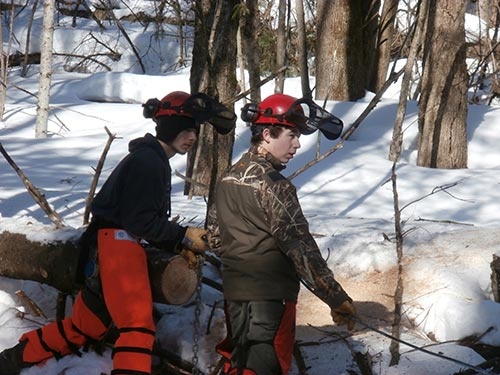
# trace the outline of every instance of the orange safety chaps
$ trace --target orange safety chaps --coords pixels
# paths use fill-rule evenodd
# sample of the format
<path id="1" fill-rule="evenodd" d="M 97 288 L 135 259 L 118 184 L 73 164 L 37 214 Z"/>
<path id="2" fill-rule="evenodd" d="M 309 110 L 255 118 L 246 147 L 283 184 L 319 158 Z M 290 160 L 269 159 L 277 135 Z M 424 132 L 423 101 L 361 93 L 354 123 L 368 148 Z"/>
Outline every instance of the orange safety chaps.
<path id="1" fill-rule="evenodd" d="M 119 332 L 119 336 L 115 343 L 113 354 L 113 368 L 112 375 L 149 375 L 151 371 L 151 360 L 155 329 L 152 313 L 153 306 L 145 251 L 140 244 L 125 231 L 118 229 L 99 229 L 98 234 L 98 251 L 99 275 L 102 287 L 102 298 L 86 289 L 79 293 L 74 304 L 72 316 L 22 335 L 20 341 L 28 340 L 22 355 L 24 362 L 34 364 L 40 363 L 52 357 L 57 358 L 72 353 L 81 355 L 78 349 L 86 343 L 101 340 L 113 321 Z"/>

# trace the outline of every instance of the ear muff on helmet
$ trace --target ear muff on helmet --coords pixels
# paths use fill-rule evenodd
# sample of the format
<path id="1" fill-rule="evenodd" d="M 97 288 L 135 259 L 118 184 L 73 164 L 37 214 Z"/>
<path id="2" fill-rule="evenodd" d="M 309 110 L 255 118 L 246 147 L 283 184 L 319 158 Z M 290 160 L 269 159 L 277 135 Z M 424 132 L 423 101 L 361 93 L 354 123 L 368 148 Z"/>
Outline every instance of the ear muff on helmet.
<path id="1" fill-rule="evenodd" d="M 260 115 L 257 105 L 254 103 L 246 103 L 243 108 L 242 106 L 241 113 L 241 119 L 246 122 L 252 123 L 256 121 Z"/>
<path id="2" fill-rule="evenodd" d="M 143 109 L 143 116 L 146 118 L 151 118 L 155 115 L 159 108 L 161 104 L 161 101 L 156 98 L 151 98 L 153 99 L 148 99 L 145 104 L 144 102 L 142 105 Z"/>
<path id="3" fill-rule="evenodd" d="M 155 98 L 149 99 L 142 105 L 143 109 L 143 114 L 145 118 L 152 118 L 156 123 L 160 117 L 170 116 L 187 117 L 195 120 L 198 124 L 207 122 L 214 126 L 217 132 L 221 134 L 228 134 L 235 126 L 236 115 L 217 100 L 203 93 L 198 93 L 190 95 L 181 91 L 175 91 L 164 97 L 161 101 Z"/>

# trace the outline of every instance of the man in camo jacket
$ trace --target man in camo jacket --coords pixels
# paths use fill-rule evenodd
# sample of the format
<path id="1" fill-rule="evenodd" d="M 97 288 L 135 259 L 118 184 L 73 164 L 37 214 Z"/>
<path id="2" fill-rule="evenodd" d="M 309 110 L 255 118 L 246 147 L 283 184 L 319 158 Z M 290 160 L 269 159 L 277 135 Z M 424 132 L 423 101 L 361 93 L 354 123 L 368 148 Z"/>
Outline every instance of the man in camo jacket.
<path id="1" fill-rule="evenodd" d="M 242 110 L 242 119 L 250 123 L 252 132 L 251 147 L 222 177 L 216 188 L 215 210 L 210 210 L 208 221 L 208 233 L 212 249 L 220 255 L 222 263 L 222 275 L 228 334 L 226 339 L 217 346 L 217 351 L 226 358 L 225 373 L 251 375 L 286 374 L 291 366 L 294 340 L 296 303 L 301 281 L 317 296 L 330 307 L 333 320 L 340 325 L 346 324 L 350 330 L 354 327 L 355 308 L 351 299 L 335 279 L 310 232 L 298 200 L 295 187 L 280 172 L 300 147 L 299 136 L 319 130 L 329 139 L 336 139 L 342 131 L 342 122 L 310 100 L 294 98 L 284 94 L 273 94 L 258 105 L 248 104 Z"/>

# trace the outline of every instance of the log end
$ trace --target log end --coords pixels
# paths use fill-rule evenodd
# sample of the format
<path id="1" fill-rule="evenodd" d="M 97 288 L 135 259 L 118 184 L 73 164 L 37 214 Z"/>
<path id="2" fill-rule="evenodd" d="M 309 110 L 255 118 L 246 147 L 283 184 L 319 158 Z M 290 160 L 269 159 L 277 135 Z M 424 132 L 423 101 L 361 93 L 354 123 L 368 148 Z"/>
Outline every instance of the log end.
<path id="1" fill-rule="evenodd" d="M 168 264 L 163 271 L 161 279 L 161 286 L 162 292 L 168 304 L 177 305 L 181 305 L 187 303 L 192 297 L 196 291 L 198 282 L 198 279 L 196 271 L 190 268 L 187 261 L 182 256 L 178 255 L 171 258 Z"/>

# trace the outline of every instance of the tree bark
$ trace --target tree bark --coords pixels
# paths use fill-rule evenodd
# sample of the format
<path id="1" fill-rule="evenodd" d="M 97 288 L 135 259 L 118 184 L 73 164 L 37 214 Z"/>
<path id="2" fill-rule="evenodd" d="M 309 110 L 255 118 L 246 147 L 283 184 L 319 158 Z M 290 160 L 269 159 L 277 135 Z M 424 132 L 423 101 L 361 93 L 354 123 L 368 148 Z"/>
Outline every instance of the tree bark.
<path id="1" fill-rule="evenodd" d="M 297 16 L 297 42 L 298 48 L 299 68 L 301 79 L 302 96 L 308 98 L 312 99 L 312 94 L 310 86 L 309 78 L 308 57 L 307 40 L 306 35 L 306 29 L 303 0 L 296 0 L 295 5 Z"/>
<path id="2" fill-rule="evenodd" d="M 33 22 L 38 5 L 38 0 L 36 0 L 33 2 L 31 15 L 29 20 L 27 29 L 26 34 L 25 51 L 23 58 L 21 74 L 21 77 L 26 77 L 28 69 L 29 59 L 30 53 L 29 49 L 30 45 L 31 33 Z"/>
<path id="3" fill-rule="evenodd" d="M 356 100 L 361 98 L 365 95 L 366 75 L 359 73 L 368 71 L 364 65 L 363 20 L 363 0 L 340 0 L 336 1 L 324 0 L 318 0 L 318 13 L 316 47 L 316 89 L 315 98 L 319 100 Z"/>
<path id="4" fill-rule="evenodd" d="M 467 127 L 466 129 L 468 76 L 466 64 L 465 23 L 465 14 L 466 2 L 449 0 L 435 1 L 429 8 L 423 62 L 422 93 L 419 102 L 418 120 L 419 124 L 419 139 L 417 164 L 424 167 L 457 169 L 467 167 Z"/>
<path id="5" fill-rule="evenodd" d="M 386 80 L 391 57 L 391 52 L 395 29 L 395 19 L 397 12 L 399 0 L 384 0 L 381 16 L 379 22 L 377 33 L 377 43 L 375 51 L 374 67 L 371 78 L 371 82 L 368 88 L 373 92 L 377 92 L 383 85 Z"/>
<path id="6" fill-rule="evenodd" d="M 381 3 L 381 0 L 362 1 L 361 15 L 362 43 L 360 47 L 362 47 L 363 63 L 365 77 L 364 78 L 364 89 L 370 89 L 370 82 L 377 67 L 377 41 L 378 43 L 377 33 L 379 29 L 379 15 Z M 385 82 L 384 78 L 381 85 Z"/>
<path id="7" fill-rule="evenodd" d="M 397 162 L 400 156 L 403 140 L 403 123 L 406 115 L 407 103 L 409 97 L 410 87 L 413 69 L 414 64 L 421 49 L 422 41 L 422 35 L 425 23 L 425 18 L 427 14 L 428 1 L 424 0 L 420 4 L 418 13 L 416 17 L 416 26 L 409 39 L 411 41 L 408 55 L 404 70 L 403 79 L 401 85 L 398 107 L 394 124 L 393 134 L 388 157 L 392 162 Z"/>
<path id="8" fill-rule="evenodd" d="M 286 0 L 279 0 L 278 11 L 278 26 L 276 32 L 276 64 L 277 68 L 284 66 L 286 63 L 287 34 L 287 28 L 286 19 L 287 7 Z M 284 88 L 285 74 L 285 70 L 276 77 L 275 86 L 274 93 L 283 93 Z"/>
<path id="9" fill-rule="evenodd" d="M 80 287 L 76 282 L 76 278 L 79 255 L 79 250 L 74 241 L 47 243 L 42 243 L 31 241 L 23 234 L 4 232 L 0 234 L 0 275 L 9 278 L 35 281 L 49 285 L 62 292 L 74 294 Z M 188 267 L 187 263 L 184 258 L 154 248 L 145 250 L 147 257 L 150 283 L 154 302 L 170 304 L 182 304 L 188 301 L 196 290 L 197 280 L 196 272 Z"/>
<path id="10" fill-rule="evenodd" d="M 203 92 L 218 98 L 222 102 L 228 103 L 237 92 L 236 63 L 236 36 L 239 20 L 233 16 L 233 9 L 238 1 L 234 0 L 222 2 L 213 0 L 197 0 L 195 4 L 196 10 L 196 22 L 190 82 L 191 92 Z M 220 135 L 209 125 L 202 125 L 197 142 L 188 156 L 187 177 L 202 185 L 186 183 L 185 194 L 209 197 L 213 194 L 215 181 L 230 164 L 231 160 L 234 140 L 234 131 L 227 135 Z M 207 185 L 209 189 L 202 187 Z"/>
<path id="11" fill-rule="evenodd" d="M 488 28 L 494 28 L 497 24 L 498 19 L 500 11 L 500 2 L 497 0 L 478 0 L 479 12 L 479 17 L 487 23 Z"/>
<path id="12" fill-rule="evenodd" d="M 491 282 L 492 292 L 494 299 L 495 302 L 500 302 L 500 257 L 495 254 L 494 253 L 492 257 L 492 261 L 490 264 L 491 272 L 492 270 L 491 277 Z"/>

